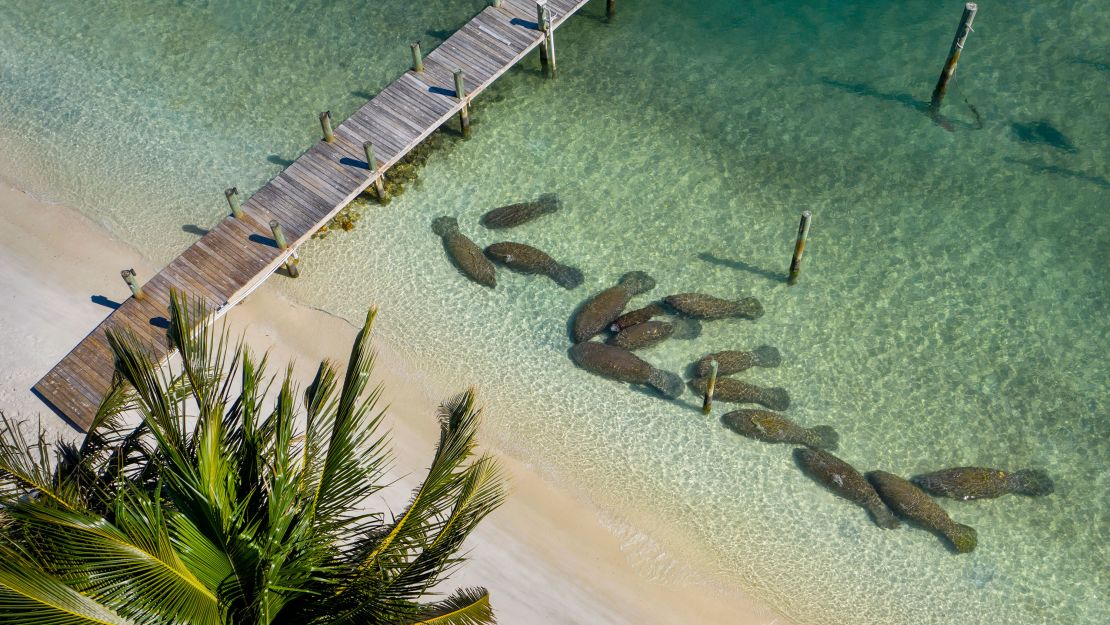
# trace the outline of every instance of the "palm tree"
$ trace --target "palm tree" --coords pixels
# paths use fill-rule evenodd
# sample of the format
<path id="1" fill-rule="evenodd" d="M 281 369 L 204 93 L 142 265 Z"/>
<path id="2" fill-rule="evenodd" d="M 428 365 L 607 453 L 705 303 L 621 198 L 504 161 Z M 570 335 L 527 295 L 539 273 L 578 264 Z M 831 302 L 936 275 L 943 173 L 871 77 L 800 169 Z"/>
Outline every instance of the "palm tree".
<path id="1" fill-rule="evenodd" d="M 472 625 L 495 622 L 485 588 L 462 589 L 438 601 L 421 600 L 460 561 L 459 548 L 471 529 L 504 499 L 503 481 L 496 463 L 487 455 L 472 460 L 479 415 L 472 389 L 440 407 L 441 435 L 427 474 L 399 515 L 361 510 L 364 499 L 380 490 L 389 459 L 387 434 L 381 433 L 380 386 L 365 393 L 374 360 L 370 347 L 373 308 L 356 340 L 343 378 L 331 362 L 322 362 L 298 404 L 289 366 L 279 386 L 266 373 L 266 355 L 257 360 L 242 344 L 202 322 L 208 314 L 203 305 L 173 293 L 168 335 L 181 354 L 180 365 L 160 367 L 134 335 L 109 333 L 119 375 L 82 443 L 49 445 L 42 432 L 30 443 L 16 424 L 1 414 L 4 430 L 0 435 L 0 624 L 235 625 L 293 623 L 297 625 L 412 624 Z M 139 426 L 124 425 L 126 412 L 141 415 Z"/>

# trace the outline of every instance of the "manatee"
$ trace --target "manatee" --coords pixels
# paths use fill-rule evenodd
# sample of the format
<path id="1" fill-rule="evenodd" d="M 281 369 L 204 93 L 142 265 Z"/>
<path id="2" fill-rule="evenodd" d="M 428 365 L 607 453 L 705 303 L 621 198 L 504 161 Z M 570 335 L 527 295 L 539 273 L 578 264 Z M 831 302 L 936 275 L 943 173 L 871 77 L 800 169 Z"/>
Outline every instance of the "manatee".
<path id="1" fill-rule="evenodd" d="M 873 471 L 868 473 L 867 478 L 875 488 L 884 502 L 892 509 L 904 517 L 930 530 L 941 534 L 948 539 L 958 553 L 968 553 L 975 549 L 977 542 L 977 534 L 974 528 L 954 522 L 943 508 L 923 491 L 908 481 L 896 475 L 883 471 Z"/>
<path id="2" fill-rule="evenodd" d="M 632 297 L 650 290 L 655 287 L 655 280 L 643 272 L 633 271 L 622 276 L 617 285 L 604 290 L 591 297 L 578 311 L 573 324 L 573 338 L 576 343 L 586 341 L 606 328 L 619 316 Z"/>
<path id="3" fill-rule="evenodd" d="M 797 462 L 810 477 L 822 484 L 835 494 L 859 505 L 868 511 L 876 524 L 885 529 L 894 529 L 900 526 L 900 522 L 884 504 L 875 489 L 856 469 L 827 451 L 803 447 L 794 449 L 794 456 Z"/>
<path id="4" fill-rule="evenodd" d="M 669 337 L 685 340 L 691 340 L 699 335 L 701 328 L 697 321 L 692 319 L 677 319 L 669 322 L 661 321 L 647 321 L 624 329 L 609 339 L 608 343 L 625 349 L 632 350 L 649 347 L 661 342 Z"/>
<path id="5" fill-rule="evenodd" d="M 911 479 L 917 486 L 934 495 L 963 500 L 998 497 L 1010 493 L 1031 496 L 1044 496 L 1054 492 L 1054 485 L 1051 479 L 1044 471 L 1033 469 L 1018 470 L 1012 473 L 996 469 L 976 467 L 958 467 L 916 476 Z"/>
<path id="6" fill-rule="evenodd" d="M 543 215 L 555 212 L 560 209 L 561 205 L 557 195 L 553 193 L 548 193 L 540 196 L 538 200 L 513 204 L 493 209 L 484 214 L 479 222 L 488 229 L 499 229 L 513 227 L 523 224 Z"/>
<path id="7" fill-rule="evenodd" d="M 475 243 L 460 232 L 457 221 L 454 217 L 443 216 L 435 219 L 432 224 L 433 232 L 442 237 L 444 246 L 455 265 L 468 277 L 475 282 L 491 288 L 496 286 L 496 280 L 495 269 L 492 263 L 483 255 L 482 251 Z"/>
<path id="8" fill-rule="evenodd" d="M 660 391 L 666 397 L 672 399 L 682 396 L 683 390 L 682 380 L 675 374 L 658 369 L 626 350 L 618 347 L 595 342 L 583 342 L 575 345 L 570 351 L 571 357 L 578 366 L 597 375 L 624 382 L 649 385 Z"/>
<path id="9" fill-rule="evenodd" d="M 765 388 L 750 384 L 734 378 L 724 377 L 719 377 L 716 382 L 714 398 L 721 401 L 736 403 L 754 403 L 762 405 L 773 410 L 782 411 L 789 408 L 790 400 L 787 390 L 777 387 Z M 689 385 L 691 389 L 700 394 L 704 394 L 708 379 L 707 377 L 699 377 L 690 380 Z"/>
<path id="10" fill-rule="evenodd" d="M 576 268 L 561 264 L 557 262 L 547 254 L 536 248 L 528 245 L 511 242 L 502 242 L 492 244 L 485 249 L 485 254 L 492 259 L 501 263 L 515 271 L 528 274 L 542 274 L 547 276 L 564 288 L 571 289 L 575 288 L 581 284 L 583 280 L 582 272 Z"/>
<path id="11" fill-rule="evenodd" d="M 645 307 L 628 312 L 621 315 L 610 325 L 609 329 L 614 332 L 620 332 L 624 329 L 650 320 L 657 316 L 666 314 L 667 310 L 661 302 L 655 302 Z"/>
<path id="12" fill-rule="evenodd" d="M 696 376 L 708 376 L 711 368 L 710 362 L 714 360 L 718 362 L 718 375 L 727 375 L 744 371 L 752 367 L 778 367 L 781 363 L 781 355 L 778 349 L 772 346 L 763 345 L 751 351 L 722 351 L 707 355 L 700 359 L 695 365 Z"/>
<path id="13" fill-rule="evenodd" d="M 803 427 L 776 413 L 764 410 L 752 409 L 741 409 L 724 414 L 721 418 L 721 422 L 730 429 L 747 437 L 767 442 L 797 444 L 828 450 L 836 450 L 839 436 L 833 428 L 828 426 Z"/>
<path id="14" fill-rule="evenodd" d="M 750 297 L 737 300 L 727 300 L 698 293 L 684 293 L 665 297 L 664 301 L 670 306 L 679 312 L 687 316 L 706 320 L 737 317 L 755 320 L 762 316 L 764 312 L 761 304 L 757 299 Z"/>

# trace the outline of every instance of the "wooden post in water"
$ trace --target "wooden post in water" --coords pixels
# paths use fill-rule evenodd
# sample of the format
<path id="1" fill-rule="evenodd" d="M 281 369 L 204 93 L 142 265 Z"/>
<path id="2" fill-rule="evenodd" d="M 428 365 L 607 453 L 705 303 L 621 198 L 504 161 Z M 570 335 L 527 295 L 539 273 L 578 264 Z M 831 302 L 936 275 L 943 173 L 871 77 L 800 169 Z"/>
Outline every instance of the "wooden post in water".
<path id="1" fill-rule="evenodd" d="M 329 143 L 334 142 L 334 135 L 331 122 L 330 111 L 325 111 L 320 114 L 320 121 L 325 141 Z"/>
<path id="2" fill-rule="evenodd" d="M 288 244 L 284 234 L 283 228 L 277 220 L 271 220 L 269 224 L 271 228 L 275 241 L 279 249 L 284 250 L 288 249 Z M 284 265 L 290 277 L 295 278 L 299 276 L 299 270 L 297 266 L 298 260 L 294 251 Z"/>
<path id="3" fill-rule="evenodd" d="M 141 287 L 137 281 L 134 269 L 121 270 L 121 276 L 128 285 L 131 291 L 133 296 L 136 300 L 140 300 L 144 299 L 145 295 Z"/>
<path id="4" fill-rule="evenodd" d="M 462 133 L 464 139 L 469 139 L 470 135 L 470 123 L 467 96 L 465 86 L 465 76 L 462 69 L 458 69 L 454 71 L 454 77 L 456 96 L 462 103 L 462 107 L 459 114 Z"/>
<path id="5" fill-rule="evenodd" d="M 230 207 L 233 217 L 238 218 L 242 218 L 243 215 L 239 195 L 236 187 L 225 189 L 225 196 Z"/>
<path id="6" fill-rule="evenodd" d="M 536 4 L 537 10 L 537 24 L 536 29 L 544 33 L 546 38 L 545 28 L 544 13 L 546 9 L 546 0 L 537 0 Z M 539 47 L 541 68 L 546 74 L 549 63 L 547 48 L 545 39 L 545 43 Z"/>
<path id="7" fill-rule="evenodd" d="M 419 73 L 424 71 L 421 48 L 419 40 L 410 44 L 413 62 L 413 71 Z"/>
<path id="8" fill-rule="evenodd" d="M 710 414 L 712 407 L 712 403 L 718 372 L 718 363 L 715 359 L 710 362 L 710 374 L 707 383 L 703 399 L 702 413 L 706 415 Z"/>
<path id="9" fill-rule="evenodd" d="M 544 35 L 544 48 L 547 54 L 549 77 L 554 78 L 556 74 L 556 62 L 555 51 L 554 30 L 552 26 L 549 9 L 544 0 L 540 12 L 540 21 Z"/>
<path id="10" fill-rule="evenodd" d="M 384 173 L 380 173 L 372 142 L 366 141 L 363 146 L 369 170 L 372 176 L 376 173 L 378 173 L 377 177 L 374 181 L 375 188 L 378 196 L 379 202 L 383 204 L 388 203 L 389 199 L 386 194 L 384 183 Z"/>
<path id="11" fill-rule="evenodd" d="M 965 8 L 947 59 L 936 86 L 932 95 L 929 111 L 931 115 L 936 115 L 939 111 L 943 99 L 947 91 L 948 83 L 954 75 L 965 41 L 972 30 L 971 26 L 977 11 L 977 3 L 965 3 Z"/>
<path id="12" fill-rule="evenodd" d="M 606 16 L 608 20 L 612 20 L 615 16 L 615 0 L 607 0 L 606 5 Z"/>
<path id="13" fill-rule="evenodd" d="M 797 237 L 789 272 L 788 284 L 792 285 L 796 283 L 800 270 L 800 264 L 807 240 L 812 216 L 811 211 L 806 210 L 802 214 Z"/>

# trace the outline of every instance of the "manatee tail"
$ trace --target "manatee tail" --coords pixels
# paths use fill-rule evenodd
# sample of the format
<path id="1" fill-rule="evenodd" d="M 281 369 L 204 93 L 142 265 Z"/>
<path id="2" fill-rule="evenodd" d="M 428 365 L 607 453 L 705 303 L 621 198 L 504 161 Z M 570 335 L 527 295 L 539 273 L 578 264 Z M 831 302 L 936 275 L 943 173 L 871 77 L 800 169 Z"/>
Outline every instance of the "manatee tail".
<path id="1" fill-rule="evenodd" d="M 780 411 L 784 411 L 788 409 L 790 404 L 790 400 L 788 392 L 785 389 L 778 387 L 764 389 L 760 396 L 760 403 L 773 410 Z"/>
<path id="2" fill-rule="evenodd" d="M 977 533 L 975 529 L 969 526 L 957 523 L 953 523 L 951 527 L 947 528 L 943 532 L 958 553 L 969 553 L 975 549 L 977 545 Z"/>
<path id="3" fill-rule="evenodd" d="M 777 348 L 768 345 L 764 345 L 756 348 L 752 353 L 754 366 L 773 368 L 780 366 L 782 361 L 781 354 Z"/>
<path id="4" fill-rule="evenodd" d="M 548 274 L 557 284 L 567 289 L 573 289 L 581 285 L 584 279 L 583 273 L 578 269 L 567 265 L 557 264 L 551 269 Z"/>
<path id="5" fill-rule="evenodd" d="M 834 451 L 838 449 L 839 435 L 831 426 L 816 426 L 809 429 L 810 431 L 815 436 L 817 444 L 813 446 L 830 451 Z"/>
<path id="6" fill-rule="evenodd" d="M 753 320 L 758 319 L 764 315 L 764 310 L 760 302 L 755 297 L 747 297 L 733 302 L 733 316 L 743 317 Z"/>
<path id="7" fill-rule="evenodd" d="M 677 318 L 670 322 L 674 325 L 674 330 L 671 337 L 680 340 L 692 340 L 699 337 L 702 330 L 702 325 L 697 319 L 691 318 Z"/>
<path id="8" fill-rule="evenodd" d="M 456 218 L 448 216 L 442 216 L 433 220 L 432 225 L 432 229 L 434 233 L 440 236 L 445 236 L 449 233 L 458 230 L 458 223 Z"/>
<path id="9" fill-rule="evenodd" d="M 648 379 L 648 384 L 658 390 L 669 399 L 674 399 L 679 397 L 683 394 L 685 385 L 680 377 L 673 373 L 659 369 L 653 369 Z"/>
<path id="10" fill-rule="evenodd" d="M 885 504 L 880 499 L 874 503 L 866 506 L 876 524 L 883 529 L 896 529 L 901 526 L 901 522 Z"/>
<path id="11" fill-rule="evenodd" d="M 1047 473 L 1041 470 L 1033 469 L 1025 469 L 1014 472 L 1010 477 L 1010 481 L 1012 492 L 1023 495 L 1032 496 L 1045 496 L 1054 492 L 1054 483 Z"/>
<path id="12" fill-rule="evenodd" d="M 646 292 L 655 288 L 656 282 L 652 277 L 645 272 L 639 271 L 633 271 L 625 274 L 620 278 L 619 283 L 629 289 L 633 294 L 638 295 Z"/>
<path id="13" fill-rule="evenodd" d="M 556 193 L 545 193 L 540 196 L 537 202 L 540 206 L 543 213 L 547 214 L 555 212 L 561 209 L 561 201 Z"/>

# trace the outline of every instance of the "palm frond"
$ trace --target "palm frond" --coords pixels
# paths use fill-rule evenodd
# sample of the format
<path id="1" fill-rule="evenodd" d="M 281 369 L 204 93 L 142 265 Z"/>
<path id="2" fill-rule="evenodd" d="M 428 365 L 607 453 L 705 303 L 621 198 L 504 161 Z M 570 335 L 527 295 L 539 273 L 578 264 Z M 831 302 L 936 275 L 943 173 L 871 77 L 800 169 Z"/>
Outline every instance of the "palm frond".
<path id="1" fill-rule="evenodd" d="M 0 544 L 0 625 L 136 625 L 134 621 L 124 617 L 113 610 L 82 594 L 35 566 L 25 555 L 7 544 Z"/>
<path id="2" fill-rule="evenodd" d="M 19 424 L 0 412 L 0 486 L 0 506 L 12 506 L 24 497 L 44 497 L 67 509 L 81 509 L 82 503 L 79 491 L 71 481 L 56 482 L 49 452 L 52 446 L 46 441 L 45 431 L 39 428 L 36 442 L 29 443 Z"/>
<path id="3" fill-rule="evenodd" d="M 428 605 L 421 611 L 419 620 L 407 622 L 407 625 L 488 625 L 495 624 L 496 620 L 489 599 L 489 592 L 484 588 L 476 587 L 457 590 L 452 596 L 443 601 Z"/>

